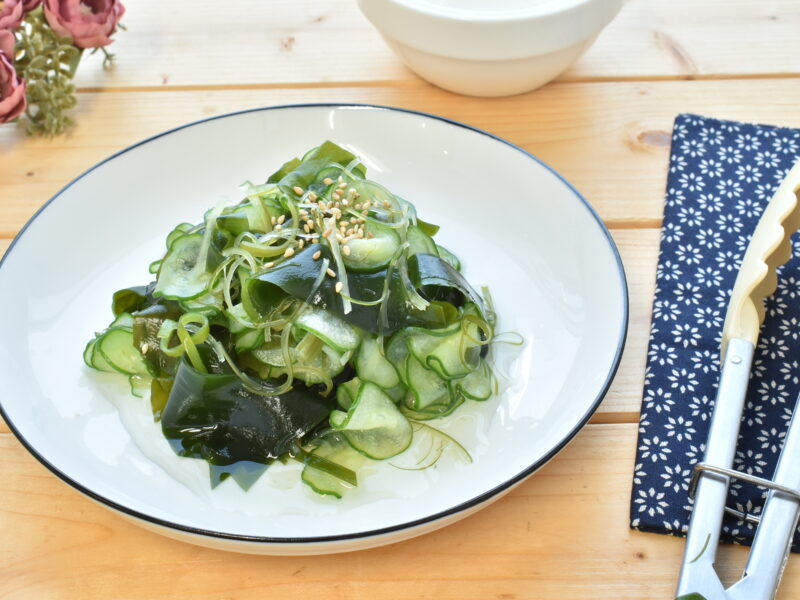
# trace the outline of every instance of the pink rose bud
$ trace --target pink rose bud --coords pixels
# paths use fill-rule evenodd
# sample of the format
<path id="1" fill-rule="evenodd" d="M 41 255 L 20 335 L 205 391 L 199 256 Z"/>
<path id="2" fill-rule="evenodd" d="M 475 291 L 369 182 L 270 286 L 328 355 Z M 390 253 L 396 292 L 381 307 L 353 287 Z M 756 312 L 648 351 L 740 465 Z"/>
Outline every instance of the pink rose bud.
<path id="1" fill-rule="evenodd" d="M 23 0 L 23 8 L 25 12 L 29 12 L 35 9 L 41 4 L 42 0 Z"/>
<path id="2" fill-rule="evenodd" d="M 124 7 L 119 0 L 44 0 L 44 12 L 48 22 L 54 31 L 60 35 L 72 38 L 74 44 L 81 48 L 93 48 L 105 46 L 112 43 L 111 35 L 115 32 L 118 23 L 125 11 Z"/>
<path id="3" fill-rule="evenodd" d="M 26 108 L 25 90 L 25 83 L 17 74 L 13 65 L 15 37 L 11 32 L 3 30 L 0 34 L 0 124 L 6 123 L 18 117 Z"/>
<path id="4" fill-rule="evenodd" d="M 22 0 L 5 0 L 4 2 L 0 1 L 0 30 L 4 30 L 13 31 L 20 25 L 23 19 L 23 5 Z"/>

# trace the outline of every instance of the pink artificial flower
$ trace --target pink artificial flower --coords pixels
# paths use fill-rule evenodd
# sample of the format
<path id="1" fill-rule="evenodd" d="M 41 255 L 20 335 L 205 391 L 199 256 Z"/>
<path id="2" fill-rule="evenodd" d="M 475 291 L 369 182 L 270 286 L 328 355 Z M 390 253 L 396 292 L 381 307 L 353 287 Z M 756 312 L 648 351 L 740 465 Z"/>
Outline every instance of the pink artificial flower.
<path id="1" fill-rule="evenodd" d="M 23 8 L 25 12 L 29 12 L 35 9 L 41 4 L 42 0 L 23 0 Z"/>
<path id="2" fill-rule="evenodd" d="M 13 65 L 15 38 L 11 31 L 0 31 L 0 124 L 6 123 L 18 117 L 26 109 L 26 100 L 25 96 L 26 88 L 24 80 L 17 75 Z"/>
<path id="3" fill-rule="evenodd" d="M 5 0 L 4 2 L 0 1 L 0 30 L 4 30 L 13 31 L 20 25 L 23 19 L 23 5 L 22 0 Z"/>
<path id="4" fill-rule="evenodd" d="M 125 11 L 124 7 L 119 0 L 44 0 L 44 12 L 48 22 L 56 33 L 65 37 L 71 37 L 75 45 L 80 48 L 93 48 L 105 46 L 112 43 L 111 35 L 115 32 L 118 23 Z"/>

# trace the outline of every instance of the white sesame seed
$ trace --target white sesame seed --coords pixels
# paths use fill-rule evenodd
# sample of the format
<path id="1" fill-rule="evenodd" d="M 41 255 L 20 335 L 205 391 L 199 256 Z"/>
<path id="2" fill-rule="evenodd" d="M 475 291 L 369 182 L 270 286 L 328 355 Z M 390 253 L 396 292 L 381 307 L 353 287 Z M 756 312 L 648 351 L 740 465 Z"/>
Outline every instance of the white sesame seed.
<path id="1" fill-rule="evenodd" d="M 141 349 L 140 348 L 142 354 L 146 354 L 149 350 L 149 344 L 145 342 L 145 343 L 142 344 Z"/>
<path id="2" fill-rule="evenodd" d="M 304 223 L 303 229 L 306 234 L 308 234 L 310 233 L 310 229 L 307 223 L 305 225 Z"/>
<path id="3" fill-rule="evenodd" d="M 334 201 L 338 201 L 342 198 L 341 197 L 338 193 L 334 193 L 333 192 L 332 197 Z"/>
<path id="4" fill-rule="evenodd" d="M 342 251 L 345 256 L 350 256 L 351 254 L 351 250 L 349 246 L 345 245 L 344 247 L 343 245 Z"/>
<path id="5" fill-rule="evenodd" d="M 303 249 L 304 245 L 305 245 L 305 241 L 303 239 L 299 239 L 298 244 L 298 249 Z"/>
<path id="6" fill-rule="evenodd" d="M 343 282 L 340 281 L 336 283 L 335 288 L 335 292 L 337 293 L 341 293 L 343 286 Z"/>
<path id="7" fill-rule="evenodd" d="M 348 184 L 346 182 L 340 181 L 340 182 L 337 187 L 340 189 L 344 189 L 346 188 Z"/>
<path id="8" fill-rule="evenodd" d="M 291 248 L 287 248 L 283 255 L 285 259 L 286 258 L 289 258 L 294 255 L 294 249 L 290 247 Z"/>
<path id="9" fill-rule="evenodd" d="M 326 271 L 327 275 L 331 277 L 331 278 L 335 278 L 336 276 L 336 272 L 329 268 Z"/>
<path id="10" fill-rule="evenodd" d="M 293 189 L 294 193 L 298 195 L 302 195 L 304 192 L 304 191 L 301 187 L 297 186 L 294 186 Z"/>
<path id="11" fill-rule="evenodd" d="M 277 231 L 281 231 L 282 229 L 282 225 L 280 224 L 276 224 L 274 228 L 276 232 Z"/>
<path id="12" fill-rule="evenodd" d="M 277 220 L 278 225 L 279 224 L 283 224 L 285 221 L 285 215 L 280 215 Z"/>
<path id="13" fill-rule="evenodd" d="M 309 192 L 308 197 L 308 199 L 312 201 L 312 202 L 317 200 L 317 194 L 313 192 Z"/>
<path id="14" fill-rule="evenodd" d="M 275 225 L 277 221 L 276 217 L 272 215 L 271 220 L 272 225 Z"/>
<path id="15" fill-rule="evenodd" d="M 333 182 L 334 181 L 330 178 L 326 178 L 322 180 L 325 185 L 331 185 Z"/>
<path id="16" fill-rule="evenodd" d="M 270 268 L 274 267 L 275 263 L 273 262 L 268 262 L 263 266 L 266 268 Z"/>
<path id="17" fill-rule="evenodd" d="M 314 260 L 318 260 L 321 256 L 322 253 L 321 250 L 317 250 L 312 256 L 312 257 Z"/>
<path id="18" fill-rule="evenodd" d="M 323 234 L 322 233 L 323 237 L 327 238 L 331 235 L 332 231 L 331 229 L 326 229 L 326 230 Z"/>

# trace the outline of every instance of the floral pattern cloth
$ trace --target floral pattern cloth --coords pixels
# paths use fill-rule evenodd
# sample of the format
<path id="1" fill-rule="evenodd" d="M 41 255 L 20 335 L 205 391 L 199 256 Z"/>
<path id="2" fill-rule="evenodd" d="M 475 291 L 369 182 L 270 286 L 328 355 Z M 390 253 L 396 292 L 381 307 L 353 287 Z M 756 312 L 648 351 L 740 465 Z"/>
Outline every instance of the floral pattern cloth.
<path id="1" fill-rule="evenodd" d="M 678 116 L 674 124 L 665 208 L 645 378 L 631 504 L 631 527 L 645 531 L 685 536 L 692 510 L 688 492 L 693 466 L 703 458 L 718 381 L 721 332 L 729 297 L 745 250 L 762 212 L 785 175 L 800 157 L 800 130 L 717 120 L 684 113 Z M 779 285 L 774 295 L 766 300 L 766 317 L 751 371 L 734 468 L 764 478 L 771 479 L 800 387 L 800 239 L 795 235 L 792 259 L 779 270 Z M 758 516 L 767 491 L 735 480 L 730 489 L 728 506 Z M 723 525 L 722 541 L 750 544 L 756 527 L 727 516 Z M 793 550 L 800 551 L 800 535 L 796 535 Z"/>

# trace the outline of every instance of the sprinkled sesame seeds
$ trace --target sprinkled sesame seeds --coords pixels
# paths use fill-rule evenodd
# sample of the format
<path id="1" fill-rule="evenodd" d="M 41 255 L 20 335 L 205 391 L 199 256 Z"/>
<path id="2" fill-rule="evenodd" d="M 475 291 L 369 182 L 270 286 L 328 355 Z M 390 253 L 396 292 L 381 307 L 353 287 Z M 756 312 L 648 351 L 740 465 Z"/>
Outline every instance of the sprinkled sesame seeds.
<path id="1" fill-rule="evenodd" d="M 351 249 L 349 246 L 345 245 L 344 245 L 342 249 L 343 254 L 346 256 L 350 256 L 351 254 Z"/>
<path id="2" fill-rule="evenodd" d="M 264 267 L 269 269 L 270 268 L 274 267 L 275 263 L 273 262 L 267 262 L 264 266 Z"/>
<path id="3" fill-rule="evenodd" d="M 330 268 L 329 267 L 326 271 L 327 275 L 331 277 L 331 278 L 335 278 L 336 277 L 336 273 Z"/>
<path id="4" fill-rule="evenodd" d="M 328 178 L 323 179 L 323 183 L 326 185 L 330 185 L 333 183 L 333 179 L 332 179 L 328 177 Z"/>
<path id="5" fill-rule="evenodd" d="M 281 231 L 282 229 L 282 225 L 280 224 L 276 224 L 274 228 L 276 232 L 277 231 Z"/>
<path id="6" fill-rule="evenodd" d="M 284 258 L 289 258 L 293 256 L 294 254 L 294 249 L 290 247 L 291 248 L 287 248 L 283 255 Z"/>
<path id="7" fill-rule="evenodd" d="M 294 193 L 298 195 L 303 195 L 304 191 L 300 186 L 294 186 L 293 189 Z"/>
<path id="8" fill-rule="evenodd" d="M 277 223 L 279 224 L 283 224 L 284 223 L 286 218 L 285 215 L 280 215 L 277 219 Z"/>
<path id="9" fill-rule="evenodd" d="M 326 231 L 322 234 L 324 238 L 328 238 L 331 235 L 332 231 L 331 229 L 326 229 Z"/>
<path id="10" fill-rule="evenodd" d="M 335 292 L 337 293 L 341 293 L 343 286 L 343 282 L 340 281 L 336 283 L 335 288 Z"/>
<path id="11" fill-rule="evenodd" d="M 275 225 L 277 221 L 276 217 L 272 215 L 271 220 L 272 225 Z"/>
<path id="12" fill-rule="evenodd" d="M 313 192 L 309 192 L 308 197 L 309 200 L 312 201 L 312 202 L 317 200 L 317 194 Z"/>
<path id="13" fill-rule="evenodd" d="M 310 233 L 310 229 L 308 223 L 307 223 L 303 225 L 303 229 L 306 234 L 308 234 Z"/>
<path id="14" fill-rule="evenodd" d="M 312 256 L 312 257 L 314 260 L 318 260 L 321 256 L 322 253 L 321 250 L 317 250 Z"/>
<path id="15" fill-rule="evenodd" d="M 388 209 L 392 207 L 392 205 L 388 200 L 384 200 L 383 202 L 383 206 Z"/>
<path id="16" fill-rule="evenodd" d="M 298 244 L 298 249 L 303 249 L 305 244 L 305 242 L 303 239 L 299 239 Z"/>
<path id="17" fill-rule="evenodd" d="M 149 344 L 145 342 L 145 343 L 142 344 L 141 349 L 140 348 L 142 354 L 146 354 L 149 350 Z"/>

